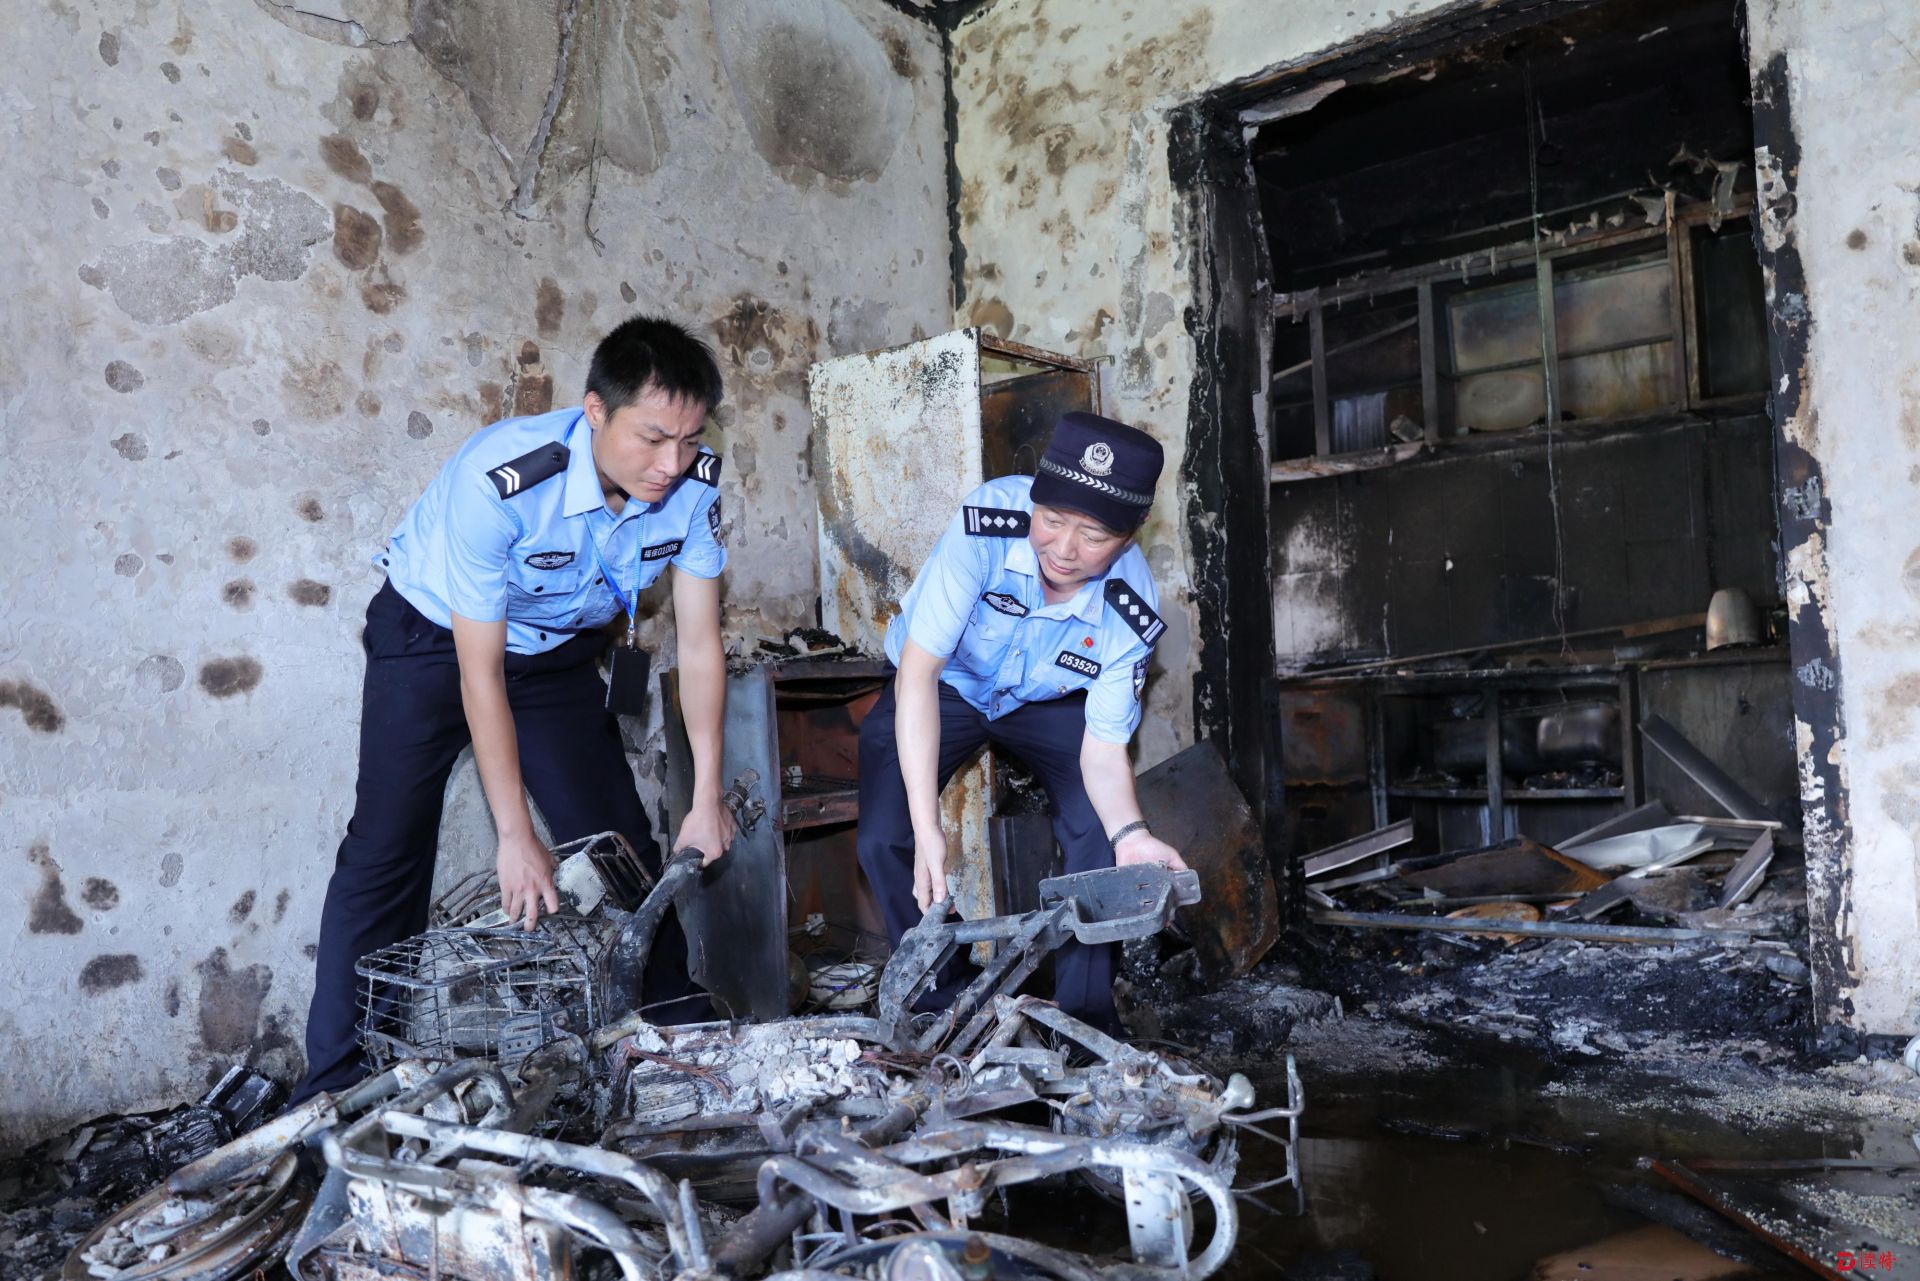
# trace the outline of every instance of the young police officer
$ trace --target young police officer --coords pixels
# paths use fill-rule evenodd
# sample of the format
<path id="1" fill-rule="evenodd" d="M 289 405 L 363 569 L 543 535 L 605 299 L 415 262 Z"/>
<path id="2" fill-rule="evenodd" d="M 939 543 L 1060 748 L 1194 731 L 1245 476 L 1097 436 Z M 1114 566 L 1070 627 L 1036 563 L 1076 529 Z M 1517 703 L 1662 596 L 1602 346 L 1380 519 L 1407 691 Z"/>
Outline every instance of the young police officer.
<path id="1" fill-rule="evenodd" d="M 1152 645 L 1164 629 L 1145 558 L 1132 539 L 1145 518 L 1164 458 L 1159 443 L 1138 430 L 1096 415 L 1070 412 L 1058 420 L 1035 476 L 993 479 L 971 493 L 905 597 L 885 642 L 898 674 L 862 724 L 858 852 L 895 944 L 929 904 L 944 900 L 948 849 L 939 814 L 938 795 L 962 763 L 986 742 L 1011 752 L 1038 774 L 1051 800 L 1053 827 L 1069 872 L 1146 861 L 1184 867 L 1177 852 L 1148 832 L 1138 807 L 1127 746 L 1140 720 L 1140 697 Z M 1112 1027 L 1112 947 L 1069 944 L 1056 953 L 1056 999 L 1066 1011 L 1099 1026 Z"/>
<path id="2" fill-rule="evenodd" d="M 388 579 L 369 605 L 363 643 L 367 655 L 356 806 L 325 899 L 307 1036 L 308 1073 L 294 1100 L 351 1083 L 366 1070 L 356 1038 L 356 960 L 426 927 L 444 785 L 457 756 L 470 741 L 497 832 L 502 907 L 531 930 L 540 912 L 558 910 L 551 855 L 534 833 L 525 793 L 530 790 L 557 844 L 609 829 L 622 833 L 657 871 L 660 857 L 624 755 L 614 710 L 633 710 L 648 666 L 631 633 L 613 650 L 611 691 L 595 668 L 608 643 L 601 628 L 624 610 L 632 620 L 637 596 L 671 564 L 681 692 L 694 763 L 694 802 L 674 842 L 717 859 L 734 836 L 719 782 L 725 667 L 719 628 L 719 458 L 698 442 L 704 421 L 722 395 L 720 373 L 707 347 L 671 321 L 635 316 L 606 336 L 592 356 L 583 407 L 495 423 L 467 440 L 406 514 L 378 560 Z M 704 997 L 689 998 L 685 938 L 670 917 L 656 939 L 643 994 L 647 1003 L 684 998 L 657 1014 L 662 1023 L 706 1016 Z"/>

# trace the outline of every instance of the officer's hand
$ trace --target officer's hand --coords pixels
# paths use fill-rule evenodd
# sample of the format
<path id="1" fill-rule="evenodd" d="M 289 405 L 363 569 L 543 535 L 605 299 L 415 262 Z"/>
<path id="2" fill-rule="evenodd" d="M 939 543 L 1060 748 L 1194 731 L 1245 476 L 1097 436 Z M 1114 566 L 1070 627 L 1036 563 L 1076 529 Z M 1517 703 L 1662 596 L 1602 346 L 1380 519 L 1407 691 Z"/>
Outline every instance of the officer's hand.
<path id="1" fill-rule="evenodd" d="M 1188 866 L 1173 847 L 1143 829 L 1125 836 L 1115 848 L 1116 865 L 1123 866 L 1146 864 L 1156 864 L 1182 871 Z"/>
<path id="2" fill-rule="evenodd" d="M 914 897 L 919 908 L 923 913 L 931 904 L 944 901 L 947 896 L 945 870 L 947 855 L 947 843 L 944 831 L 936 828 L 931 833 L 915 833 L 914 882 Z"/>
<path id="3" fill-rule="evenodd" d="M 537 838 L 529 834 L 523 837 L 502 839 L 497 853 L 497 869 L 501 886 L 501 907 L 511 919 L 520 921 L 524 929 L 532 931 L 538 919 L 542 902 L 549 914 L 557 913 L 559 905 L 551 854 Z"/>
<path id="4" fill-rule="evenodd" d="M 702 853 L 702 867 L 710 865 L 724 854 L 737 834 L 733 815 L 726 805 L 718 801 L 692 805 L 683 820 L 673 846 L 674 854 L 689 846 Z"/>

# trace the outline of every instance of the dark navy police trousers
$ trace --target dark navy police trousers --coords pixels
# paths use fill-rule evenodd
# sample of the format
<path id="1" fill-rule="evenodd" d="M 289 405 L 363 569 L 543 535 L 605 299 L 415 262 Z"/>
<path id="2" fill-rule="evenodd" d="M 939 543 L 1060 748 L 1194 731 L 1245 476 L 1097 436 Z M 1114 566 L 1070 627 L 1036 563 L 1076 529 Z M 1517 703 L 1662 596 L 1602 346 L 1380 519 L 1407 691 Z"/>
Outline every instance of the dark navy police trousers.
<path id="1" fill-rule="evenodd" d="M 1040 779 L 1049 796 L 1052 825 L 1068 873 L 1114 866 L 1114 853 L 1087 795 L 1080 769 L 1080 750 L 1085 729 L 1084 695 L 1030 703 L 991 722 L 948 684 L 939 681 L 939 786 L 943 791 L 955 772 L 985 743 L 1018 758 Z M 859 861 L 880 904 L 891 942 L 895 944 L 922 916 L 913 897 L 913 834 L 896 739 L 894 690 L 891 681 L 862 723 L 859 754 L 859 813 L 857 837 Z M 1055 999 L 1063 1010 L 1106 1031 L 1118 1026 L 1112 999 L 1115 946 L 1089 946 L 1070 941 L 1055 952 Z M 941 989 L 949 1000 L 957 991 L 956 981 L 942 976 Z"/>
<path id="2" fill-rule="evenodd" d="M 452 634 L 424 617 L 387 582 L 369 604 L 363 641 L 366 658 L 355 810 L 336 858 L 322 913 L 314 992 L 306 1028 L 307 1074 L 293 1101 L 352 1084 L 368 1071 L 358 1043 L 358 981 L 353 967 L 362 956 L 419 933 L 427 927 L 444 790 L 456 758 L 470 743 Z M 611 829 L 624 835 L 657 873 L 661 856 L 635 787 L 595 661 L 607 643 L 604 634 L 593 631 L 539 655 L 506 654 L 506 681 L 525 783 L 556 845 Z M 642 994 L 646 1004 L 684 997 L 694 990 L 687 978 L 687 941 L 671 913 L 657 934 Z M 705 1000 L 690 1000 L 660 1011 L 662 1024 L 708 1014 Z"/>

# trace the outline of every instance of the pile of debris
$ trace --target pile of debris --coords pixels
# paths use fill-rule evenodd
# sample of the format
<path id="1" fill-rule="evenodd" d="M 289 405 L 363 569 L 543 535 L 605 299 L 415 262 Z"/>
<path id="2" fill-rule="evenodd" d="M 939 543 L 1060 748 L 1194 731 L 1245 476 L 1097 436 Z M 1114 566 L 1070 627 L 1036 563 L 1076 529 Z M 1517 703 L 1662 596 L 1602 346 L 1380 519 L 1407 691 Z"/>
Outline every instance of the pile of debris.
<path id="1" fill-rule="evenodd" d="M 1119 1042 L 1019 989 L 1047 953 L 1069 939 L 1110 943 L 1154 934 L 1200 895 L 1193 873 L 1120 867 L 1047 880 L 1038 911 L 977 921 L 950 920 L 938 905 L 904 938 L 880 977 L 877 1009 L 745 1025 L 657 1026 L 633 1006 L 634 982 L 664 912 L 697 881 L 698 852 L 676 856 L 642 900 L 631 895 L 631 857 L 601 842 L 562 864 L 570 911 L 529 934 L 496 928 L 467 886 L 427 935 L 363 960 L 367 1046 L 384 1071 L 339 1095 L 323 1095 L 186 1164 L 77 1244 L 66 1277 L 237 1279 L 280 1264 L 309 1281 L 431 1276 L 481 1279 L 761 1277 L 970 1278 L 1208 1277 L 1235 1248 L 1240 1194 L 1301 1187 L 1296 1149 L 1303 1095 L 1289 1061 L 1285 1102 L 1259 1110 L 1245 1077 L 1222 1080 L 1184 1059 Z M 1070 1175 L 1108 1191 L 1126 1211 L 1126 1256 L 1104 1259 L 980 1229 L 982 1217 L 1013 1187 Z M 913 1013 L 949 961 L 979 944 L 990 958 L 947 1010 Z M 1240 1135 L 1251 1132 L 1280 1144 L 1282 1174 L 1254 1188 L 1234 1189 Z"/>
<path id="2" fill-rule="evenodd" d="M 1415 858 L 1392 858 L 1413 836 L 1406 821 L 1310 856 L 1303 865 L 1308 923 L 1360 931 L 1371 938 L 1328 939 L 1311 956 L 1317 979 L 1418 1022 L 1540 1043 L 1578 1058 L 1642 1048 L 1660 1038 L 1753 1038 L 1778 1045 L 1805 1040 L 1809 1031 L 1803 873 L 1798 863 L 1770 875 L 1781 826 L 1772 820 L 1674 816 L 1657 800 L 1549 847 L 1523 837 L 1486 848 Z"/>
<path id="3" fill-rule="evenodd" d="M 0 1276 L 25 1278 L 55 1272 L 76 1242 L 106 1210 L 117 1208 L 178 1166 L 211 1151 L 259 1125 L 285 1104 L 285 1094 L 277 1082 L 238 1064 L 226 1072 L 197 1102 L 161 1111 L 96 1117 L 36 1146 L 0 1167 L 0 1205 L 12 1207 L 0 1213 Z"/>

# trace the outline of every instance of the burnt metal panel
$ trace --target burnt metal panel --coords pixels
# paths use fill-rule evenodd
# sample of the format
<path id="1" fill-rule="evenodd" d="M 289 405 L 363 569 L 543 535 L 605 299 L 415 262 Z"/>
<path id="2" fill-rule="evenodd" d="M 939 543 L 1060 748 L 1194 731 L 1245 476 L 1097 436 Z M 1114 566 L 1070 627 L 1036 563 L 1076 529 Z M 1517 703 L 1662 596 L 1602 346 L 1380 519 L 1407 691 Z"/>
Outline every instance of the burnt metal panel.
<path id="1" fill-rule="evenodd" d="M 697 889 L 680 902 L 680 918 L 688 937 L 691 966 L 695 979 L 713 995 L 717 1008 L 735 1017 L 765 1020 L 784 1017 L 788 1012 L 787 886 L 782 834 L 770 814 L 749 825 L 743 823 L 728 854 L 704 870 Z M 748 801 L 771 807 L 778 804 L 779 770 L 774 686 L 770 670 L 764 666 L 728 677 L 721 777 L 731 783 L 752 772 Z M 677 830 L 690 805 L 693 773 L 675 671 L 661 674 L 667 756 L 667 805 L 671 830 Z"/>
<path id="2" fill-rule="evenodd" d="M 1323 686 L 1280 690 L 1276 696 L 1279 725 L 1280 772 L 1289 785 L 1345 785 L 1368 781 L 1369 747 L 1365 699 L 1355 690 Z"/>
<path id="3" fill-rule="evenodd" d="M 841 357 L 814 365 L 809 372 L 813 473 L 821 509 L 819 536 L 823 626 L 868 653 L 879 653 L 886 623 L 964 495 L 984 480 L 980 447 L 980 357 L 976 331 L 969 328 L 896 348 Z"/>
<path id="4" fill-rule="evenodd" d="M 1714 422 L 1705 435 L 1702 465 L 1705 470 L 1705 523 L 1711 544 L 1712 588 L 1740 587 L 1762 606 L 1779 599 L 1779 566 L 1775 551 L 1779 533 L 1772 492 L 1774 463 L 1771 427 L 1763 415 Z"/>
<path id="5" fill-rule="evenodd" d="M 1200 978 L 1211 984 L 1246 972 L 1263 957 L 1279 936 L 1278 895 L 1261 832 L 1250 804 L 1235 784 L 1217 747 L 1203 741 L 1150 769 L 1137 780 L 1140 808 L 1156 834 L 1174 846 L 1200 878 L 1202 901 L 1179 911 L 1175 920 L 1194 945 Z"/>

